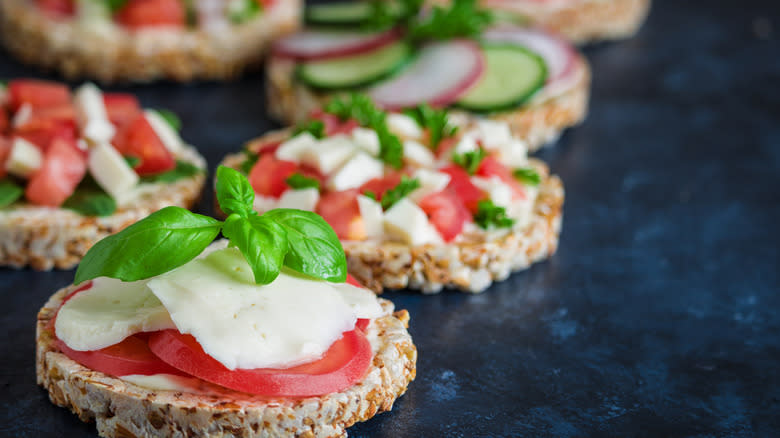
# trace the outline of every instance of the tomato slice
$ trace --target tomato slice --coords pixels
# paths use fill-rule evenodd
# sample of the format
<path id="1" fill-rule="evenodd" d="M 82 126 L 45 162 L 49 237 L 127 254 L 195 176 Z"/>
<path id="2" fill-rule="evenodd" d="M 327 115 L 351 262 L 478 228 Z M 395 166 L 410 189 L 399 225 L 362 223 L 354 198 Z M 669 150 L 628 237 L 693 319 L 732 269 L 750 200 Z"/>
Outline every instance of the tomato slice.
<path id="1" fill-rule="evenodd" d="M 139 113 L 132 122 L 128 124 L 115 136 L 113 144 L 122 155 L 137 157 L 141 162 L 133 169 L 140 175 L 146 175 L 159 173 L 174 169 L 176 164 L 174 157 L 161 141 L 143 113 Z"/>
<path id="2" fill-rule="evenodd" d="M 510 169 L 491 156 L 489 156 L 484 158 L 477 170 L 476 174 L 483 177 L 497 176 L 499 178 L 512 189 L 515 198 L 525 199 L 526 195 L 524 187 L 514 178 Z"/>
<path id="3" fill-rule="evenodd" d="M 0 137 L 0 179 L 4 178 L 7 173 L 5 163 L 10 153 L 12 146 L 11 140 L 4 137 Z"/>
<path id="4" fill-rule="evenodd" d="M 103 373 L 115 376 L 121 376 L 137 374 L 143 375 L 166 374 L 182 375 L 182 372 L 163 361 L 152 352 L 147 342 L 140 335 L 134 335 L 126 338 L 119 343 L 99 350 L 91 351 L 77 351 L 70 348 L 61 340 L 57 338 L 57 347 L 68 357 L 86 367 Z"/>
<path id="5" fill-rule="evenodd" d="M 6 132 L 10 125 L 10 121 L 9 118 L 8 113 L 4 107 L 0 106 L 0 134 L 2 134 Z"/>
<path id="6" fill-rule="evenodd" d="M 150 350 L 164 361 L 178 369 L 206 381 L 239 391 L 266 396 L 302 397 L 315 396 L 339 392 L 349 387 L 363 377 L 371 363 L 372 357 L 371 346 L 361 330 L 346 331 L 341 338 L 332 344 L 330 348 L 320 360 L 287 369 L 273 369 L 269 368 L 229 370 L 220 363 L 205 353 L 194 337 L 180 333 L 175 330 L 164 330 L 151 335 L 149 341 Z"/>
<path id="7" fill-rule="evenodd" d="M 184 2 L 180 0 L 128 0 L 116 15 L 116 21 L 128 28 L 135 29 L 146 27 L 166 26 L 179 27 L 184 27 L 186 23 L 186 12 L 184 6 Z"/>
<path id="8" fill-rule="evenodd" d="M 394 172 L 386 174 L 383 178 L 375 178 L 363 184 L 360 188 L 360 193 L 364 194 L 367 192 L 371 192 L 375 195 L 377 200 L 381 200 L 386 191 L 395 187 L 401 182 L 401 173 Z"/>
<path id="9" fill-rule="evenodd" d="M 419 203 L 420 208 L 428 215 L 430 222 L 434 225 L 445 240 L 449 242 L 462 232 L 464 226 L 471 218 L 471 214 L 452 189 L 445 189 L 445 190 L 429 195 L 422 199 Z"/>
<path id="10" fill-rule="evenodd" d="M 57 207 L 61 205 L 73 192 L 86 173 L 87 168 L 86 157 L 72 142 L 62 138 L 55 138 L 46 152 L 41 168 L 33 174 L 26 188 L 25 194 L 27 199 L 32 203 L 38 205 Z"/>
<path id="11" fill-rule="evenodd" d="M 484 193 L 471 182 L 469 174 L 462 168 L 456 165 L 451 165 L 440 169 L 440 171 L 449 174 L 451 178 L 448 188 L 451 188 L 461 200 L 468 210 L 474 213 L 477 211 L 479 201 L 485 198 Z"/>
<path id="12" fill-rule="evenodd" d="M 328 222 L 340 238 L 350 240 L 361 240 L 365 238 L 365 233 L 357 199 L 358 189 L 350 189 L 350 190 L 327 193 L 321 196 L 316 208 L 316 213 L 323 217 L 326 222 Z"/>
<path id="13" fill-rule="evenodd" d="M 454 148 L 457 144 L 458 140 L 456 137 L 449 137 L 442 139 L 436 149 L 435 154 L 437 158 L 441 159 L 441 158 L 449 156 Z"/>
<path id="14" fill-rule="evenodd" d="M 360 126 L 356 119 L 351 119 L 342 122 L 341 119 L 334 115 L 320 111 L 316 111 L 312 114 L 312 118 L 317 119 L 322 121 L 324 125 L 324 134 L 329 137 L 339 134 L 343 134 L 347 135 L 351 134 L 354 129 Z"/>
<path id="15" fill-rule="evenodd" d="M 37 7 L 48 14 L 56 17 L 59 16 L 71 16 L 75 14 L 75 0 L 35 0 Z"/>
<path id="16" fill-rule="evenodd" d="M 248 178 L 251 185 L 257 194 L 272 197 L 279 197 L 288 187 L 286 180 L 289 176 L 296 172 L 298 167 L 296 163 L 289 161 L 277 159 L 272 153 L 264 153 L 251 170 Z"/>
<path id="17" fill-rule="evenodd" d="M 127 93 L 103 93 L 103 99 L 107 115 L 112 124 L 120 128 L 124 127 L 137 118 L 142 111 L 139 101 L 135 96 Z"/>
<path id="18" fill-rule="evenodd" d="M 17 111 L 22 104 L 26 103 L 30 105 L 34 108 L 49 107 L 71 103 L 71 96 L 70 91 L 66 85 L 55 82 L 30 79 L 18 79 L 9 81 L 8 85 L 9 105 L 12 112 Z"/>

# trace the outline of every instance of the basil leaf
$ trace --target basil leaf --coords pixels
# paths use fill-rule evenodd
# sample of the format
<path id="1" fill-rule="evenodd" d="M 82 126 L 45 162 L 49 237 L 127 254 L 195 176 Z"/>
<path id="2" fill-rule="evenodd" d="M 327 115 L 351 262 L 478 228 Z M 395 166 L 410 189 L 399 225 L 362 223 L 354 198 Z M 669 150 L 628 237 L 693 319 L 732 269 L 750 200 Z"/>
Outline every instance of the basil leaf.
<path id="1" fill-rule="evenodd" d="M 305 175 L 298 173 L 294 173 L 285 180 L 288 186 L 294 189 L 315 188 L 319 190 L 320 186 L 320 182 L 316 178 L 306 177 Z"/>
<path id="2" fill-rule="evenodd" d="M 259 284 L 269 284 L 278 277 L 288 249 L 288 239 L 283 226 L 264 216 L 256 216 L 244 217 L 234 213 L 226 219 L 223 228 L 223 235 L 229 239 L 232 245 L 236 246 L 242 253 L 253 270 L 255 282 Z"/>
<path id="3" fill-rule="evenodd" d="M 24 192 L 23 188 L 12 181 L 5 179 L 0 181 L 0 208 L 6 207 L 16 201 L 22 196 Z"/>
<path id="4" fill-rule="evenodd" d="M 525 168 L 518 168 L 513 171 L 513 176 L 525 185 L 532 186 L 538 186 L 541 182 L 541 177 L 535 169 L 531 167 Z"/>
<path id="5" fill-rule="evenodd" d="M 79 265 L 75 277 L 75 284 L 98 277 L 105 276 L 126 281 L 136 281 L 162 274 L 178 267 L 195 258 L 215 239 L 221 228 L 221 222 L 209 217 L 196 214 L 179 207 L 166 207 L 154 213 L 114 235 L 109 236 L 100 241 L 89 250 Z"/>
<path id="6" fill-rule="evenodd" d="M 182 124 L 180 119 L 175 113 L 170 110 L 164 109 L 155 109 L 154 111 L 170 125 L 174 130 L 174 131 L 179 132 L 181 128 Z"/>
<path id="7" fill-rule="evenodd" d="M 282 226 L 286 232 L 289 245 L 289 251 L 284 259 L 284 266 L 312 277 L 318 278 L 333 282 L 345 282 L 347 273 L 346 256 L 343 248 L 334 230 L 321 216 L 308 211 L 289 209 L 273 209 L 262 215 L 261 218 L 266 218 Z"/>
<path id="8" fill-rule="evenodd" d="M 78 213 L 85 216 L 96 216 L 100 217 L 112 215 L 117 210 L 117 205 L 115 201 L 110 195 L 99 189 L 89 189 L 79 188 L 63 203 L 62 207 L 68 209 L 73 210 Z"/>
<path id="9" fill-rule="evenodd" d="M 204 170 L 189 162 L 178 160 L 176 162 L 176 167 L 173 169 L 159 174 L 142 177 L 142 181 L 156 183 L 156 182 L 165 183 L 171 183 L 181 179 L 188 178 L 204 172 Z"/>
<path id="10" fill-rule="evenodd" d="M 216 177 L 216 193 L 218 202 L 221 209 L 226 215 L 237 214 L 241 216 L 246 217 L 254 212 L 253 206 L 255 195 L 254 191 L 246 177 L 239 172 L 231 168 L 222 165 L 218 167 Z"/>

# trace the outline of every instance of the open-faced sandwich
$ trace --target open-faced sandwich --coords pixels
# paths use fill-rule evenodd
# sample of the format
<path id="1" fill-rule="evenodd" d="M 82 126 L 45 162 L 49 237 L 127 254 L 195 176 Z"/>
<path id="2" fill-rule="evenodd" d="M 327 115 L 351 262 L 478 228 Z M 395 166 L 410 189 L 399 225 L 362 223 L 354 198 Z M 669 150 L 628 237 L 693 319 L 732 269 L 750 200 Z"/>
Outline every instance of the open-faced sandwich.
<path id="1" fill-rule="evenodd" d="M 271 40 L 298 28 L 302 5 L 300 0 L 3 0 L 0 4 L 0 36 L 8 50 L 24 62 L 57 70 L 69 78 L 86 77 L 105 82 L 122 81 L 148 81 L 159 79 L 186 81 L 197 79 L 227 79 L 236 77 L 247 69 L 259 67 Z"/>
<path id="2" fill-rule="evenodd" d="M 469 121 L 457 127 L 448 120 L 447 112 L 424 106 L 402 113 L 386 113 L 378 109 L 362 94 L 342 99 L 336 98 L 298 128 L 271 133 L 248 143 L 243 153 L 229 155 L 222 164 L 245 172 L 256 194 L 255 207 L 259 212 L 283 207 L 316 211 L 336 230 L 346 251 L 350 273 L 372 290 L 410 288 L 433 294 L 446 286 L 474 292 L 484 291 L 491 283 L 555 253 L 562 219 L 563 185 L 541 161 L 527 158 L 526 144 L 511 135 L 507 123 L 486 119 Z"/>
<path id="3" fill-rule="evenodd" d="M 306 15 L 312 27 L 280 39 L 274 44 L 267 68 L 268 107 L 271 114 L 289 123 L 300 122 L 335 94 L 361 89 L 381 107 L 392 110 L 412 108 L 424 103 L 437 107 L 452 107 L 454 116 L 491 119 L 508 123 L 514 134 L 526 141 L 532 151 L 556 138 L 564 128 L 577 124 L 586 116 L 591 74 L 586 61 L 568 42 L 544 30 L 497 22 L 491 13 L 475 6 L 473 0 L 456 0 L 449 7 L 436 7 L 431 11 L 421 11 L 419 1 L 406 0 L 399 2 L 359 3 L 352 6 L 368 12 L 363 16 L 346 7 L 320 10 Z"/>
<path id="4" fill-rule="evenodd" d="M 19 79 L 0 86 L 0 266 L 22 267 L 27 265 L 40 270 L 72 268 L 95 242 L 166 206 L 191 207 L 200 195 L 205 179 L 205 161 L 194 149 L 183 142 L 178 133 L 178 118 L 169 111 L 143 110 L 134 96 L 116 93 L 103 93 L 92 84 L 85 84 L 72 93 L 67 86 L 53 82 Z"/>
<path id="5" fill-rule="evenodd" d="M 331 437 L 346 436 L 346 427 L 390 409 L 416 374 L 416 349 L 407 330 L 409 315 L 405 310 L 393 312 L 393 305 L 347 279 L 345 254 L 335 233 L 322 218 L 311 212 L 276 208 L 259 216 L 252 208 L 254 194 L 245 177 L 223 166 L 217 172 L 217 196 L 222 210 L 229 214 L 224 223 L 177 207 L 165 208 L 95 245 L 79 265 L 74 284 L 55 293 L 37 315 L 37 378 L 55 404 L 71 409 L 83 421 L 95 421 L 101 437 L 267 437 L 276 436 Z M 220 232 L 228 239 L 211 243 Z"/>

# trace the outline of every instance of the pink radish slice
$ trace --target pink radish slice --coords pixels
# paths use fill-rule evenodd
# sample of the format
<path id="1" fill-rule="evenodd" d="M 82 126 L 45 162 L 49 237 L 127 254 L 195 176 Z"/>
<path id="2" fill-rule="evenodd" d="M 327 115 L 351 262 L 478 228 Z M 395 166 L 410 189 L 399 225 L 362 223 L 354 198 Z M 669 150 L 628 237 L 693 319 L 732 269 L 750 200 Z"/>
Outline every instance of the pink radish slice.
<path id="1" fill-rule="evenodd" d="M 434 106 L 444 106 L 454 102 L 478 82 L 485 69 L 484 57 L 478 45 L 472 41 L 466 40 L 450 40 L 452 41 L 431 43 L 422 47 L 413 63 L 396 76 L 368 90 L 368 93 L 379 106 L 392 110 L 416 106 L 425 103 Z"/>
<path id="2" fill-rule="evenodd" d="M 364 53 L 397 41 L 401 35 L 397 29 L 392 29 L 387 31 L 378 33 L 368 33 L 354 32 L 307 30 L 277 40 L 273 46 L 273 53 L 278 56 L 293 58 L 299 60 L 310 60 L 334 58 Z"/>

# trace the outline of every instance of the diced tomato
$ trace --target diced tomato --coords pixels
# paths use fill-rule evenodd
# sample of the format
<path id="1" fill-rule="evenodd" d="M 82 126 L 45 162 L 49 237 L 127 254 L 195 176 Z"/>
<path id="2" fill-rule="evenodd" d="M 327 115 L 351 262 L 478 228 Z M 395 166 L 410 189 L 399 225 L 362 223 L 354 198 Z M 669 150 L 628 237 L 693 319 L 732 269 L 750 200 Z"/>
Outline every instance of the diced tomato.
<path id="1" fill-rule="evenodd" d="M 70 348 L 62 341 L 57 338 L 57 347 L 67 356 L 71 359 L 90 369 L 114 376 L 166 374 L 183 375 L 180 371 L 163 361 L 151 351 L 147 342 L 141 336 L 135 335 L 127 338 L 117 344 L 96 351 L 77 351 Z"/>
<path id="2" fill-rule="evenodd" d="M 375 178 L 363 184 L 359 189 L 361 194 L 365 194 L 367 192 L 371 192 L 375 195 L 377 200 L 380 200 L 386 191 L 395 187 L 401 182 L 401 173 L 394 172 L 386 174 L 383 178 Z"/>
<path id="3" fill-rule="evenodd" d="M 352 119 L 343 122 L 335 115 L 318 110 L 312 113 L 312 118 L 321 120 L 324 124 L 324 132 L 326 136 L 333 136 L 339 134 L 350 134 L 356 128 L 360 126 L 356 120 Z"/>
<path id="4" fill-rule="evenodd" d="M 505 166 L 492 156 L 488 156 L 483 159 L 475 175 L 486 177 L 496 176 L 499 178 L 513 190 L 514 196 L 516 198 L 524 199 L 526 195 L 524 187 L 514 178 L 510 169 Z"/>
<path id="5" fill-rule="evenodd" d="M 336 393 L 348 388 L 364 376 L 372 360 L 371 346 L 361 330 L 354 330 L 343 334 L 342 338 L 333 343 L 322 359 L 306 364 L 284 369 L 242 369 L 230 370 L 205 353 L 193 336 L 182 334 L 175 330 L 165 330 L 151 335 L 149 341 L 150 350 L 164 361 L 182 371 L 202 379 L 234 390 L 266 396 L 281 397 L 305 397 Z"/>
<path id="6" fill-rule="evenodd" d="M 66 85 L 55 82 L 30 79 L 18 79 L 8 82 L 9 105 L 12 112 L 17 111 L 22 104 L 27 103 L 34 108 L 58 106 L 71 103 L 71 96 L 70 91 Z"/>
<path id="7" fill-rule="evenodd" d="M 135 29 L 146 27 L 165 26 L 184 27 L 186 23 L 186 12 L 184 6 L 184 2 L 180 0 L 128 0 L 116 15 L 116 21 L 128 28 Z"/>
<path id="8" fill-rule="evenodd" d="M 462 232 L 464 226 L 471 218 L 471 214 L 452 189 L 445 189 L 445 190 L 429 195 L 420 201 L 419 205 L 429 218 L 429 220 L 436 228 L 446 241 L 451 241 Z"/>
<path id="9" fill-rule="evenodd" d="M 27 185 L 25 193 L 27 199 L 33 204 L 47 206 L 58 207 L 73 193 L 76 187 L 85 175 L 87 167 L 85 155 L 76 148 L 75 144 L 65 139 L 55 138 L 47 149 L 41 168 L 33 174 Z"/>
<path id="10" fill-rule="evenodd" d="M 0 137 L 0 179 L 4 178 L 7 172 L 5 167 L 5 163 L 10 153 L 12 146 L 11 140 L 4 137 Z"/>
<path id="11" fill-rule="evenodd" d="M 146 118 L 143 113 L 139 113 L 133 121 L 128 124 L 114 137 L 113 144 L 123 156 L 130 156 L 138 158 L 141 162 L 133 169 L 140 175 L 146 175 L 164 172 L 175 168 L 175 159 L 162 142 Z"/>
<path id="12" fill-rule="evenodd" d="M 75 0 L 34 0 L 38 8 L 47 13 L 54 16 L 72 16 L 75 12 Z"/>
<path id="13" fill-rule="evenodd" d="M 462 168 L 456 165 L 451 165 L 440 169 L 440 171 L 449 174 L 451 178 L 448 188 L 452 188 L 465 207 L 473 213 L 477 211 L 479 201 L 485 198 L 484 193 L 471 182 L 469 174 Z"/>
<path id="14" fill-rule="evenodd" d="M 62 139 L 75 144 L 77 133 L 75 122 L 71 121 L 66 121 L 50 120 L 49 122 L 39 125 L 34 128 L 26 128 L 13 131 L 14 135 L 23 138 L 41 148 L 45 152 L 55 139 Z"/>
<path id="15" fill-rule="evenodd" d="M 357 287 L 364 287 L 363 285 L 350 274 L 347 274 L 346 284 L 347 283 Z"/>
<path id="16" fill-rule="evenodd" d="M 371 320 L 369 319 L 364 319 L 360 318 L 356 320 L 355 328 L 360 330 L 364 333 L 369 324 Z"/>
<path id="17" fill-rule="evenodd" d="M 10 124 L 9 116 L 8 113 L 5 108 L 1 107 L 0 108 L 0 135 L 4 134 L 7 130 Z"/>
<path id="18" fill-rule="evenodd" d="M 286 180 L 289 176 L 296 172 L 298 166 L 293 162 L 277 159 L 272 153 L 263 154 L 251 170 L 249 174 L 249 181 L 256 193 L 264 196 L 275 197 L 279 197 L 288 187 Z"/>
<path id="19" fill-rule="evenodd" d="M 120 128 L 120 129 L 136 119 L 142 111 L 139 101 L 135 96 L 125 93 L 103 93 L 103 99 L 108 117 L 112 124 Z"/>
<path id="20" fill-rule="evenodd" d="M 438 147 L 436 149 L 435 154 L 437 158 L 449 157 L 451 154 L 451 152 L 457 144 L 457 139 L 454 137 L 449 137 L 442 139 L 439 143 Z"/>
<path id="21" fill-rule="evenodd" d="M 352 240 L 361 240 L 365 238 L 365 231 L 357 200 L 358 189 L 351 189 L 350 190 L 326 193 L 320 199 L 316 208 L 316 213 L 322 216 L 325 221 L 329 223 L 339 237 L 343 239 Z"/>

